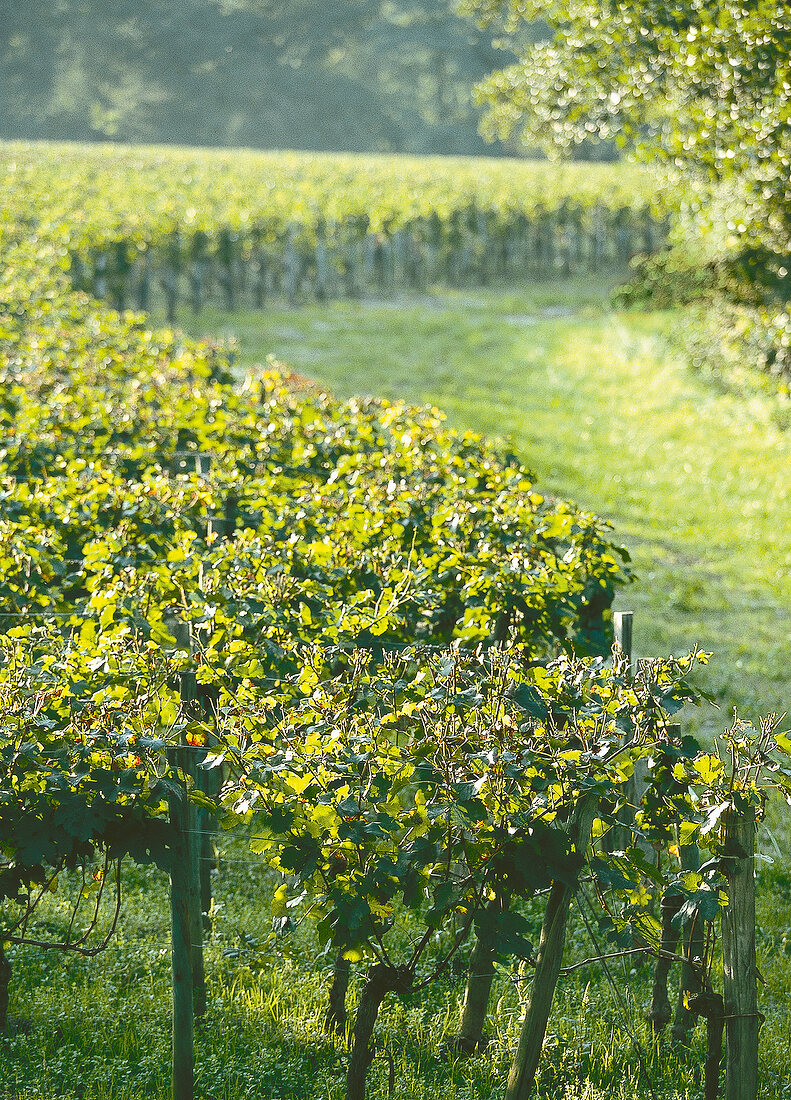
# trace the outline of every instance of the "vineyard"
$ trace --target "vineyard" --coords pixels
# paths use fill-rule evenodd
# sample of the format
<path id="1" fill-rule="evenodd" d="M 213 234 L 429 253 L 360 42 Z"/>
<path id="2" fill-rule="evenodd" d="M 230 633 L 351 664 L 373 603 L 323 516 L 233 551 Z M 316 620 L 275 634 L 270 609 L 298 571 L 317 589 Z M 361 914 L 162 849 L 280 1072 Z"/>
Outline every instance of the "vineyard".
<path id="1" fill-rule="evenodd" d="M 61 146 L 30 145 L 0 145 L 3 190 L 12 209 L 42 211 L 63 229 L 58 234 L 68 257 L 73 284 L 120 308 L 149 309 L 153 298 L 163 298 L 172 324 L 181 305 L 196 313 L 212 301 L 232 310 L 246 304 L 261 308 L 273 297 L 291 302 L 377 293 L 388 296 L 403 288 L 422 289 L 436 282 L 462 287 L 533 274 L 567 274 L 623 265 L 638 252 L 653 252 L 667 236 L 667 201 L 647 174 L 608 165 L 555 166 L 521 161 L 374 157 L 298 153 L 206 152 Z"/>
<path id="2" fill-rule="evenodd" d="M 702 1058 L 694 1022 L 706 1020 L 705 1098 L 717 1096 L 723 1030 L 727 1100 L 753 1100 L 759 1083 L 754 866 L 756 822 L 772 789 L 791 790 L 790 742 L 771 715 L 754 727 L 737 719 L 715 745 L 701 746 L 675 722 L 683 705 L 706 701 L 691 675 L 708 653 L 634 661 L 628 615 L 611 611 L 615 590 L 630 580 L 629 559 L 604 521 L 539 491 L 519 460 L 474 434 L 450 431 L 437 410 L 369 399 L 340 402 L 272 364 L 237 380 L 227 354 L 95 300 L 146 306 L 139 279 L 157 279 L 174 313 L 184 287 L 249 293 L 250 272 L 288 269 L 288 249 L 303 250 L 294 295 L 315 294 L 321 242 L 338 235 L 330 267 L 340 277 L 351 240 L 374 279 L 394 278 L 397 232 L 452 278 L 495 279 L 508 268 L 459 268 L 461 251 L 489 258 L 494 238 L 521 249 L 562 271 L 571 215 L 595 229 L 572 239 L 579 264 L 624 260 L 635 241 L 595 230 L 597 222 L 655 232 L 663 216 L 628 176 L 523 165 L 524 189 L 499 162 L 439 174 L 437 163 L 243 155 L 216 165 L 208 155 L 104 152 L 3 146 L 5 207 L 0 225 L 0 494 L 0 748 L 4 761 L 0 829 L 0 1025 L 7 1034 L 0 1080 L 16 1096 L 242 1095 L 402 1096 L 396 1066 L 426 1058 L 419 1029 L 383 1044 L 381 1021 L 396 1003 L 405 1019 L 425 1004 L 442 1022 L 431 1074 L 448 1095 L 580 1095 L 578 1078 L 600 1073 L 592 1050 L 567 1073 L 541 1056 L 560 979 L 588 975 L 580 997 L 591 1022 L 602 1014 L 588 999 L 592 973 L 604 975 L 618 1013 L 625 1012 L 624 962 L 649 977 L 648 1028 L 632 1020 L 629 1088 L 643 1094 L 694 1095 Z M 98 1062 L 77 1079 L 35 1060 L 17 987 L 44 986 L 52 958 L 99 956 L 130 915 L 168 900 L 172 1037 L 167 1088 L 160 1067 L 108 1086 Z M 223 1012 L 238 994 L 249 1007 L 257 977 L 307 960 L 315 1021 L 296 1030 L 327 1080 L 293 1081 L 291 1055 L 258 1073 L 268 1092 L 233 1091 L 222 1057 Z M 235 936 L 222 913 L 237 860 L 258 934 Z M 508 1050 L 490 1043 L 496 985 L 506 974 L 518 990 Z M 137 992 L 128 981 L 116 1012 L 131 1011 Z M 259 1000 L 255 1029 L 274 1027 Z M 284 292 L 278 277 L 265 278 L 265 294 Z M 678 994 L 667 989 L 672 967 L 680 972 Z M 553 224 L 551 249 L 534 243 Z M 567 938 L 575 960 L 563 967 Z"/>

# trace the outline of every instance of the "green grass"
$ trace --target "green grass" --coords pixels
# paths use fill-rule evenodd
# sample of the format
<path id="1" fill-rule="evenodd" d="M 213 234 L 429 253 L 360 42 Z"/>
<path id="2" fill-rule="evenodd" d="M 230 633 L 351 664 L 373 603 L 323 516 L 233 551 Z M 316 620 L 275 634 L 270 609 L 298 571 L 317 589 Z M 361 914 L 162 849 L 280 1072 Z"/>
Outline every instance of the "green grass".
<path id="1" fill-rule="evenodd" d="M 32 948 L 8 949 L 14 966 L 11 1036 L 0 1042 L 0 1098 L 13 1100 L 169 1100 L 170 976 L 166 879 L 152 869 L 127 869 L 124 914 L 119 934 L 98 960 L 62 956 Z M 216 884 L 217 916 L 206 952 L 210 1011 L 196 1032 L 196 1100 L 343 1100 L 346 1056 L 342 1043 L 323 1036 L 321 1026 L 332 959 L 320 952 L 308 921 L 293 934 L 273 940 L 270 921 L 271 874 L 251 863 L 238 839 L 222 844 L 227 861 Z M 653 1100 L 698 1100 L 704 1041 L 698 1033 L 689 1052 L 650 1042 L 642 1019 L 650 998 L 652 966 L 621 961 L 611 964 L 623 1003 L 616 1003 L 598 966 L 584 967 L 560 979 L 534 1100 L 648 1100 L 652 1095 L 640 1070 L 628 1031 L 637 1032 L 653 1087 Z M 449 1056 L 445 1043 L 457 1027 L 465 964 L 464 952 L 441 978 L 416 997 L 385 1002 L 378 1030 L 378 1049 L 370 1075 L 368 1100 L 386 1100 L 390 1058 L 395 1072 L 394 1100 L 485 1100 L 502 1094 L 519 1030 L 522 998 L 529 987 L 529 970 L 503 972 L 496 981 L 489 1024 L 491 1043 L 484 1055 L 466 1060 Z M 787 1057 L 791 1028 L 786 1008 L 791 979 L 791 949 L 785 916 L 791 895 L 788 876 L 769 869 L 759 881 L 759 966 L 765 979 L 760 1006 L 769 1019 L 762 1035 L 762 1098 L 791 1098 L 791 1076 Z M 595 953 L 580 922 L 572 915 L 567 944 L 567 961 L 578 961 Z M 66 883 L 45 911 L 50 935 L 64 927 Z M 541 899 L 525 909 L 535 935 L 539 932 Z M 357 967 L 351 997 L 354 1002 L 362 974 Z"/>
<path id="2" fill-rule="evenodd" d="M 714 729 L 726 725 L 733 705 L 747 718 L 788 708 L 788 656 L 791 640 L 786 584 L 791 566 L 791 436 L 776 425 L 772 399 L 725 394 L 694 374 L 670 346 L 668 336 L 687 321 L 683 313 L 616 313 L 608 305 L 609 286 L 581 280 L 545 283 L 516 291 L 444 291 L 420 300 L 342 303 L 233 315 L 209 311 L 185 324 L 192 333 L 236 338 L 241 366 L 263 361 L 270 353 L 338 394 L 371 394 L 439 405 L 453 424 L 507 439 L 546 491 L 568 497 L 611 521 L 633 558 L 636 582 L 618 596 L 617 607 L 635 609 L 635 647 L 638 656 L 685 652 L 695 644 L 715 654 L 700 681 L 719 698 L 722 708 L 684 716 L 689 729 Z"/>

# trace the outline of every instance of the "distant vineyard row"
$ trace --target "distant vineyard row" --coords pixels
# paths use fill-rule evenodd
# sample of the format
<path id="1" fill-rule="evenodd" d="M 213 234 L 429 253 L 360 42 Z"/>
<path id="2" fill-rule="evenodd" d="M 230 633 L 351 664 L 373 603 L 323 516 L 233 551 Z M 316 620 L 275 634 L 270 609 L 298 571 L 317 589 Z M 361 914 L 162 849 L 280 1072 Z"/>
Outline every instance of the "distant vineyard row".
<path id="1" fill-rule="evenodd" d="M 34 217 L 48 236 L 55 225 L 75 287 L 109 300 L 115 307 L 149 309 L 153 295 L 161 295 L 172 319 L 181 301 L 198 311 L 211 299 L 232 310 L 244 302 L 261 308 L 270 295 L 294 302 L 306 298 L 354 297 L 370 291 L 386 294 L 403 287 L 422 289 L 434 282 L 463 286 L 526 275 L 568 274 L 624 264 L 636 253 L 655 251 L 667 234 L 667 212 L 653 179 L 631 167 L 607 165 L 553 165 L 535 162 L 452 158 L 408 158 L 292 153 L 225 152 L 15 144 L 0 145 L 0 176 L 9 209 L 22 218 Z"/>

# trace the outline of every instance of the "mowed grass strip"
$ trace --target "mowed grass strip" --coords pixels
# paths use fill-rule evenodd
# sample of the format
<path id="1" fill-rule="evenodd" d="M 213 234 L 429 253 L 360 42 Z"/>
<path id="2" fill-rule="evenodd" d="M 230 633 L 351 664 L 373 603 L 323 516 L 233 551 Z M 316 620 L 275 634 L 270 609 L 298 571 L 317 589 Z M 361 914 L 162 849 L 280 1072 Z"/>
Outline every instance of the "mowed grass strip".
<path id="1" fill-rule="evenodd" d="M 420 299 L 331 303 L 294 310 L 279 308 L 230 316 L 210 311 L 183 323 L 192 333 L 236 338 L 242 367 L 264 361 L 270 353 L 339 395 L 369 394 L 440 406 L 454 425 L 505 438 L 532 470 L 543 490 L 568 497 L 609 519 L 632 555 L 637 581 L 619 596 L 617 606 L 636 610 L 635 643 L 638 656 L 687 651 L 694 643 L 715 654 L 701 681 L 721 700 L 722 712 L 700 711 L 684 717 L 692 730 L 726 725 L 733 705 L 747 718 L 788 709 L 791 626 L 788 605 L 788 578 L 791 571 L 791 436 L 776 426 L 771 399 L 725 394 L 694 374 L 667 341 L 674 328 L 687 323 L 684 313 L 618 313 L 609 308 L 609 284 L 590 280 L 550 281 L 515 291 L 440 291 Z"/>

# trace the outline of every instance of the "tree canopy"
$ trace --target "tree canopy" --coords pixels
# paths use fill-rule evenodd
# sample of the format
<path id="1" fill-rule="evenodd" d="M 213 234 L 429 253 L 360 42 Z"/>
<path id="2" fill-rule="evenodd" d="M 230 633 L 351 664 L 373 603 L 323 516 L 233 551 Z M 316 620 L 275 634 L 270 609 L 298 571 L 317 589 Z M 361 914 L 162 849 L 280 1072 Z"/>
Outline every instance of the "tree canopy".
<path id="1" fill-rule="evenodd" d="M 466 0 L 464 9 L 485 25 L 499 27 L 505 42 L 520 55 L 514 63 L 484 79 L 478 90 L 490 109 L 485 124 L 489 134 L 503 137 L 517 131 L 525 142 L 569 150 L 583 141 L 617 138 L 691 178 L 730 185 L 727 230 L 737 251 L 752 254 L 757 281 L 788 298 L 786 265 L 791 237 L 791 8 L 774 0 L 487 0 Z M 551 31 L 538 43 L 524 40 L 526 24 L 543 19 Z"/>
<path id="2" fill-rule="evenodd" d="M 45 0 L 0 0 L 0 137 L 176 143 L 184 144 L 429 153 L 483 153 L 487 149 L 477 131 L 479 113 L 470 100 L 471 86 L 506 57 L 492 48 L 490 36 L 456 15 L 446 0 L 217 0 Z"/>

